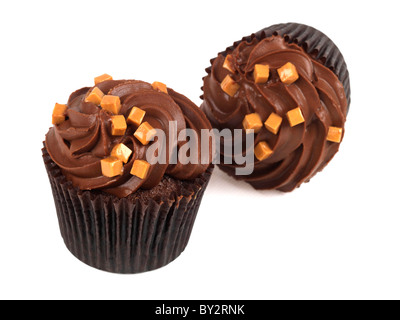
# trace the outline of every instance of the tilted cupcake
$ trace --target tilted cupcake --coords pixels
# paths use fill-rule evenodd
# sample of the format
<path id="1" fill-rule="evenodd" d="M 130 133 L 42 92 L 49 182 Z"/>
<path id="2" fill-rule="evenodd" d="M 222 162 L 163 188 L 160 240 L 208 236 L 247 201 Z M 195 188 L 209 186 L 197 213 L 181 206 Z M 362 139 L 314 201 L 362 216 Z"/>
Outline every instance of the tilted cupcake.
<path id="1" fill-rule="evenodd" d="M 197 155 L 199 160 L 183 165 L 179 160 L 173 161 L 174 153 L 165 152 L 165 161 L 152 162 L 148 160 L 149 149 L 155 146 L 156 140 L 160 147 L 153 153 L 154 157 L 161 155 L 162 150 L 171 150 L 178 153 L 185 141 L 177 140 L 170 130 L 170 123 L 174 124 L 176 134 L 191 130 L 199 141 L 201 129 L 211 129 L 210 123 L 200 109 L 187 98 L 158 82 L 152 84 L 133 80 L 113 80 L 108 74 L 95 78 L 95 87 L 83 88 L 72 93 L 66 105 L 56 104 L 53 113 L 53 126 L 46 135 L 43 157 L 53 192 L 61 233 L 67 247 L 77 258 L 91 266 L 107 271 L 121 273 L 136 273 L 155 269 L 163 266 L 176 258 L 186 247 L 200 203 L 212 171 L 211 155 L 201 162 L 201 151 Z M 165 133 L 164 140 L 156 136 L 160 130 Z"/>
<path id="2" fill-rule="evenodd" d="M 283 191 L 291 191 L 310 179 L 325 167 L 338 150 L 343 137 L 346 118 L 350 102 L 350 91 L 349 76 L 345 62 L 339 50 L 327 36 L 312 27 L 294 23 L 286 23 L 272 26 L 242 39 L 211 60 L 212 66 L 206 70 L 209 74 L 204 78 L 203 97 L 204 101 L 201 107 L 215 129 L 241 129 L 248 132 L 254 129 L 255 136 L 254 147 L 254 171 L 249 175 L 234 175 L 238 164 L 221 163 L 221 169 L 236 178 L 247 182 L 257 189 L 275 189 Z"/>

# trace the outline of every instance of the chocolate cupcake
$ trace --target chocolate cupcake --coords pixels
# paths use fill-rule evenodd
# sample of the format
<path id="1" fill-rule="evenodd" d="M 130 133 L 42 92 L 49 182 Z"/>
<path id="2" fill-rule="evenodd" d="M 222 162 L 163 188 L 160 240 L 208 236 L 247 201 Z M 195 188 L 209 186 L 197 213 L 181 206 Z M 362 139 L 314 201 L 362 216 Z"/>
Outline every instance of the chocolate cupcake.
<path id="1" fill-rule="evenodd" d="M 72 93 L 66 105 L 56 104 L 53 113 L 53 126 L 46 135 L 43 157 L 53 193 L 61 234 L 68 249 L 79 259 L 89 265 L 102 270 L 119 273 L 138 273 L 162 267 L 178 257 L 187 245 L 200 204 L 212 172 L 211 151 L 205 162 L 199 150 L 198 162 L 194 161 L 182 165 L 178 156 L 186 141 L 177 140 L 170 128 L 171 123 L 177 134 L 191 130 L 199 143 L 201 129 L 211 129 L 210 123 L 200 109 L 187 98 L 158 82 L 151 84 L 133 80 L 112 80 L 110 76 L 104 75 L 95 79 L 95 86 L 80 89 Z M 158 135 L 161 131 L 166 136 Z M 159 157 L 164 155 L 164 161 Z"/>
<path id="2" fill-rule="evenodd" d="M 206 70 L 208 74 L 204 79 L 202 109 L 215 129 L 243 129 L 243 135 L 254 133 L 254 171 L 249 175 L 240 176 L 235 174 L 239 163 L 224 163 L 225 154 L 221 153 L 221 169 L 237 179 L 246 181 L 257 189 L 275 189 L 288 192 L 308 181 L 318 172 L 322 170 L 338 151 L 344 132 L 344 127 L 350 103 L 350 89 L 349 76 L 344 58 L 333 42 L 321 32 L 309 26 L 293 23 L 273 25 L 242 39 L 210 61 L 212 66 Z"/>

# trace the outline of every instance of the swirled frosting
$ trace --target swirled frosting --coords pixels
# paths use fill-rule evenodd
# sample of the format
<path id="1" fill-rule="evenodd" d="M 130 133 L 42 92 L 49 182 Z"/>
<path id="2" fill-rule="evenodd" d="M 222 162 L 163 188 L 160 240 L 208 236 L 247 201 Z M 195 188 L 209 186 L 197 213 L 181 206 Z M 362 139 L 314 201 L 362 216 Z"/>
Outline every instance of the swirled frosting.
<path id="1" fill-rule="evenodd" d="M 58 125 L 53 126 L 46 135 L 45 146 L 51 158 L 60 168 L 65 177 L 82 190 L 100 190 L 117 196 L 121 198 L 130 195 L 140 188 L 150 189 L 159 184 L 165 174 L 180 180 L 190 180 L 196 178 L 207 170 L 210 164 L 200 164 L 201 153 L 199 148 L 198 155 L 199 159 L 198 163 L 181 164 L 178 160 L 177 164 L 170 163 L 168 154 L 166 164 L 152 164 L 146 178 L 142 179 L 130 174 L 133 163 L 136 159 L 145 160 L 147 150 L 151 145 L 143 145 L 132 135 L 137 129 L 129 124 L 124 136 L 112 136 L 111 131 L 111 113 L 90 102 L 85 102 L 85 97 L 92 88 L 87 87 L 78 90 L 71 94 L 67 104 L 66 121 Z M 201 110 L 186 97 L 170 89 L 167 94 L 153 89 L 149 83 L 133 80 L 107 80 L 96 85 L 103 93 L 120 97 L 121 103 L 121 109 L 119 113 L 127 117 L 131 109 L 135 106 L 147 111 L 144 120 L 150 123 L 154 128 L 163 130 L 166 135 L 167 149 L 172 142 L 178 151 L 183 142 L 178 143 L 175 138 L 169 135 L 169 121 L 176 121 L 177 134 L 188 128 L 193 129 L 200 140 L 200 129 L 211 129 L 210 123 Z M 103 176 L 100 161 L 109 156 L 113 147 L 119 143 L 123 143 L 133 151 L 129 161 L 124 165 L 122 174 L 111 178 Z"/>
<path id="2" fill-rule="evenodd" d="M 255 168 L 253 174 L 246 176 L 236 176 L 237 179 L 243 179 L 257 189 L 277 189 L 283 191 L 291 191 L 323 169 L 338 150 L 339 144 L 325 140 L 330 126 L 344 128 L 348 106 L 343 86 L 334 72 L 312 58 L 298 44 L 286 42 L 283 37 L 275 35 L 264 39 L 254 38 L 250 41 L 243 41 L 217 57 L 212 63 L 211 72 L 204 78 L 204 101 L 201 107 L 215 128 L 243 129 L 242 122 L 247 114 L 258 113 L 264 123 L 271 113 L 277 113 L 283 120 L 279 132 L 275 135 L 263 127 L 255 137 L 255 144 L 261 141 L 266 141 L 273 151 L 271 156 L 262 161 L 255 160 Z M 296 66 L 300 78 L 290 86 L 281 82 L 277 70 L 289 61 Z M 258 84 L 254 82 L 253 71 L 256 64 L 270 65 L 270 76 L 266 83 Z M 241 86 L 239 90 L 232 98 L 221 89 L 221 83 L 228 74 Z M 292 128 L 289 123 L 285 113 L 299 106 L 306 121 Z M 232 54 L 233 73 L 223 67 L 226 54 Z M 219 167 L 234 177 L 236 164 L 231 165 L 222 163 Z"/>

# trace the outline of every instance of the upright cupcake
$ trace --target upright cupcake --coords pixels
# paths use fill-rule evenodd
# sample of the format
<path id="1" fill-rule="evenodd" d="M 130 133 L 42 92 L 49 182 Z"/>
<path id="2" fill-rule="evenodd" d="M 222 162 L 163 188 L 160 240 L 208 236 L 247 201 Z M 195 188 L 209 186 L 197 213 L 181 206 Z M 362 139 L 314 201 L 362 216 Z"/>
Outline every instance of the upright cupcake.
<path id="1" fill-rule="evenodd" d="M 242 39 L 211 60 L 212 66 L 206 70 L 208 74 L 204 79 L 203 96 L 204 101 L 201 107 L 215 129 L 243 129 L 243 134 L 254 132 L 254 171 L 249 175 L 240 176 L 235 174 L 235 169 L 241 166 L 236 163 L 223 163 L 225 155 L 221 154 L 221 169 L 237 179 L 244 180 L 257 189 L 275 189 L 283 191 L 291 191 L 310 179 L 325 167 L 338 150 L 343 137 L 346 118 L 350 102 L 350 89 L 349 76 L 344 58 L 333 42 L 321 32 L 311 27 L 294 23 L 273 25 Z"/>
<path id="2" fill-rule="evenodd" d="M 46 135 L 43 157 L 52 189 L 62 237 L 67 247 L 78 259 L 98 269 L 120 273 L 138 273 L 162 267 L 180 255 L 187 245 L 200 203 L 212 172 L 211 153 L 205 162 L 200 150 L 197 156 L 199 160 L 183 165 L 179 160 L 178 154 L 185 141 L 178 141 L 175 135 L 191 129 L 199 143 L 201 129 L 211 129 L 210 123 L 200 109 L 187 98 L 158 82 L 151 84 L 133 80 L 113 80 L 108 74 L 95 78 L 95 86 L 80 89 L 71 94 L 67 104 L 56 104 L 53 113 L 53 126 Z M 156 157 L 164 154 L 164 160 L 153 161 Z M 161 130 L 165 135 L 164 139 L 156 135 Z M 156 151 L 149 153 L 151 147 Z M 159 148 L 154 148 L 157 141 Z M 154 156 L 149 160 L 149 154 Z"/>

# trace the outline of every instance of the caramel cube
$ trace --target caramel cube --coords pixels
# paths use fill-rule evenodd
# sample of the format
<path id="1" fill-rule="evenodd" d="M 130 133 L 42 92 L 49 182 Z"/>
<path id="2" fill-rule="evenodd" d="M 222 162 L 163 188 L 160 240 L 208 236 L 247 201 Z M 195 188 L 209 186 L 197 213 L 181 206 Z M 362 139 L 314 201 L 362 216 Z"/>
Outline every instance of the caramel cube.
<path id="1" fill-rule="evenodd" d="M 119 113 L 121 106 L 120 102 L 120 98 L 118 96 L 106 95 L 105 95 L 102 100 L 101 103 L 101 107 L 106 110 L 116 115 L 117 114 Z"/>
<path id="2" fill-rule="evenodd" d="M 280 78 L 282 82 L 288 85 L 289 85 L 295 82 L 299 77 L 296 67 L 291 63 L 289 62 L 285 64 L 285 65 L 278 69 L 278 73 Z"/>
<path id="3" fill-rule="evenodd" d="M 113 136 L 120 136 L 124 135 L 127 128 L 127 123 L 126 125 L 125 117 L 122 115 L 111 116 L 111 132 Z"/>
<path id="4" fill-rule="evenodd" d="M 146 113 L 145 111 L 137 107 L 133 107 L 130 112 L 128 117 L 127 118 L 127 122 L 130 124 L 137 125 L 135 126 L 140 126 Z"/>
<path id="5" fill-rule="evenodd" d="M 269 66 L 267 65 L 256 64 L 254 68 L 254 82 L 258 84 L 267 82 L 269 77 Z"/>
<path id="6" fill-rule="evenodd" d="M 168 94 L 167 87 L 164 83 L 158 82 L 156 81 L 152 83 L 152 86 L 154 90 L 157 90 L 165 93 Z"/>
<path id="7" fill-rule="evenodd" d="M 134 135 L 143 145 L 147 145 L 150 141 L 152 141 L 155 135 L 156 135 L 156 130 L 147 122 L 145 122 L 141 124 L 135 132 Z"/>
<path id="8" fill-rule="evenodd" d="M 67 105 L 63 104 L 60 104 L 56 103 L 52 114 L 52 124 L 55 125 L 61 124 L 61 123 L 65 121 L 65 114 L 67 109 Z"/>
<path id="9" fill-rule="evenodd" d="M 327 140 L 332 142 L 339 143 L 341 142 L 343 130 L 342 128 L 330 126 L 328 131 Z"/>
<path id="10" fill-rule="evenodd" d="M 259 161 L 262 161 L 269 157 L 273 152 L 267 143 L 268 142 L 263 141 L 258 143 L 254 150 L 254 153 L 256 157 Z"/>
<path id="11" fill-rule="evenodd" d="M 224 79 L 221 84 L 221 89 L 230 96 L 233 97 L 239 89 L 240 87 L 240 85 L 233 80 L 230 75 L 227 75 Z"/>
<path id="12" fill-rule="evenodd" d="M 111 157 L 113 157 L 118 159 L 125 163 L 127 163 L 131 154 L 132 154 L 132 150 L 122 143 L 118 143 L 120 144 L 115 145 L 111 152 Z"/>
<path id="13" fill-rule="evenodd" d="M 281 117 L 275 113 L 271 113 L 271 114 L 265 122 L 264 124 L 267 129 L 268 130 L 274 134 L 276 135 L 278 132 L 282 122 L 282 117 Z"/>
<path id="14" fill-rule="evenodd" d="M 295 108 L 286 113 L 290 126 L 293 127 L 304 122 L 305 122 L 305 120 L 304 118 L 301 110 L 300 107 Z"/>
<path id="15" fill-rule="evenodd" d="M 100 76 L 94 78 L 95 85 L 96 85 L 107 80 L 113 80 L 112 76 L 111 76 L 107 74 L 104 74 Z"/>
<path id="16" fill-rule="evenodd" d="M 249 133 L 250 130 L 254 130 L 255 133 L 258 133 L 261 129 L 263 125 L 260 117 L 257 113 L 254 113 L 246 115 L 243 121 L 243 126 L 246 131 L 246 133 Z"/>
<path id="17" fill-rule="evenodd" d="M 123 171 L 123 165 L 122 161 L 116 158 L 112 157 L 107 157 L 109 158 L 102 159 L 101 162 L 101 168 L 103 176 L 110 177 L 110 178 L 119 175 L 121 175 Z"/>
<path id="18" fill-rule="evenodd" d="M 135 160 L 133 164 L 132 168 L 130 172 L 131 174 L 140 178 L 140 179 L 144 179 L 146 178 L 150 168 L 150 164 L 147 161 L 143 160 Z"/>
<path id="19" fill-rule="evenodd" d="M 233 63 L 233 59 L 232 55 L 228 54 L 225 59 L 223 64 L 223 68 L 224 68 L 233 73 L 235 73 L 234 65 Z"/>
<path id="20" fill-rule="evenodd" d="M 104 94 L 98 87 L 94 87 L 92 91 L 90 93 L 85 99 L 85 102 L 91 102 L 97 105 L 101 105 L 100 104 L 104 96 Z"/>

